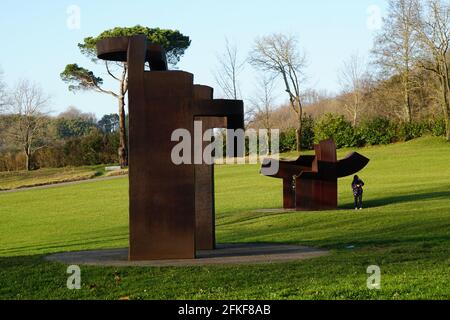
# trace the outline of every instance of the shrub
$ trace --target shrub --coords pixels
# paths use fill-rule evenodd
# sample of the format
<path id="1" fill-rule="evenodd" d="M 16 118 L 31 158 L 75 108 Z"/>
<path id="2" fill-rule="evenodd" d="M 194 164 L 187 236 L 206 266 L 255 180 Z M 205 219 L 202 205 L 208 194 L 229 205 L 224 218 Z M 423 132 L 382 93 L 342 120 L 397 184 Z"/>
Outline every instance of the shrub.
<path id="1" fill-rule="evenodd" d="M 63 118 L 55 119 L 55 123 L 57 135 L 58 139 L 63 139 L 77 137 L 81 137 L 89 134 L 92 129 L 95 128 L 95 123 L 91 120 L 87 120 L 82 118 L 68 119 Z"/>
<path id="2" fill-rule="evenodd" d="M 13 171 L 24 170 L 25 168 L 25 156 L 23 152 L 7 152 L 0 154 L 0 171 Z"/>
<path id="3" fill-rule="evenodd" d="M 103 164 L 118 163 L 118 158 L 117 153 L 119 142 L 118 133 L 104 134 L 97 129 L 93 129 L 87 136 L 70 138 L 37 151 L 34 157 L 37 167 L 54 167 L 77 166 Z"/>
<path id="4" fill-rule="evenodd" d="M 315 134 L 314 130 L 315 124 L 314 119 L 310 116 L 304 116 L 302 120 L 302 131 L 301 146 L 302 150 L 312 150 L 314 147 Z"/>
<path id="5" fill-rule="evenodd" d="M 430 132 L 431 132 L 433 136 L 439 137 L 441 136 L 445 136 L 446 132 L 445 119 L 442 117 L 437 117 L 439 118 L 431 119 L 430 118 L 429 124 Z"/>
<path id="6" fill-rule="evenodd" d="M 302 120 L 302 125 L 301 148 L 303 150 L 312 150 L 314 146 L 314 141 L 315 133 L 314 128 L 315 124 L 314 119 L 310 116 L 305 115 Z M 279 147 L 281 153 L 285 152 L 296 151 L 296 129 L 293 128 L 283 132 L 280 132 L 280 136 Z"/>
<path id="7" fill-rule="evenodd" d="M 50 167 L 53 168 L 62 167 L 66 166 L 64 154 L 63 150 L 64 144 L 62 143 L 55 143 L 54 145 L 46 147 L 37 151 L 34 155 L 33 159 L 37 168 L 48 168 Z"/>
<path id="8" fill-rule="evenodd" d="M 315 126 L 315 141 L 318 142 L 323 140 L 332 139 L 334 140 L 338 148 L 349 147 L 356 147 L 359 143 L 359 139 L 352 125 L 343 115 L 326 114 L 318 120 Z"/>
<path id="9" fill-rule="evenodd" d="M 281 153 L 293 151 L 297 150 L 296 149 L 296 130 L 294 129 L 289 129 L 288 131 L 282 132 L 280 134 L 279 148 Z"/>
<path id="10" fill-rule="evenodd" d="M 396 134 L 395 126 L 389 119 L 381 117 L 376 118 L 372 119 L 365 122 L 362 125 L 359 132 L 361 136 L 361 140 L 370 145 L 378 145 L 382 144 L 385 145 L 393 142 L 395 138 Z"/>
<path id="11" fill-rule="evenodd" d="M 428 124 L 425 122 L 414 122 L 410 123 L 400 122 L 397 126 L 397 132 L 396 137 L 398 141 L 407 141 L 421 137 L 428 132 Z"/>

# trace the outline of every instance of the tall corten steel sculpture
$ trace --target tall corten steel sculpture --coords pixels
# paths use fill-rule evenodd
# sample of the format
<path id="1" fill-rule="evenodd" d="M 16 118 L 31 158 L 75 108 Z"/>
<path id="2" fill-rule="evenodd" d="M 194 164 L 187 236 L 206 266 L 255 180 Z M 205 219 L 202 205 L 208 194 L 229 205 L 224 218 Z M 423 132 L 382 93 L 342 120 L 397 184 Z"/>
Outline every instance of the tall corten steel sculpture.
<path id="1" fill-rule="evenodd" d="M 264 175 L 276 178 L 283 179 L 283 200 L 285 209 L 295 209 L 301 211 L 332 210 L 337 209 L 338 205 L 338 179 L 347 176 L 352 175 L 363 169 L 369 163 L 369 159 L 355 152 L 348 155 L 344 160 L 337 161 L 336 146 L 333 140 L 327 140 L 315 145 L 315 156 L 302 156 L 294 161 L 279 161 L 279 169 L 278 173 L 274 175 L 267 170 L 272 164 L 271 162 L 277 160 L 266 160 L 263 164 L 261 172 Z"/>
<path id="2" fill-rule="evenodd" d="M 130 223 L 130 237 L 129 260 L 195 259 L 197 249 L 213 249 L 215 245 L 214 224 L 214 198 L 213 167 L 205 164 L 201 165 L 188 164 L 176 165 L 171 158 L 172 149 L 178 142 L 171 141 L 172 133 L 177 129 L 187 129 L 194 137 L 194 120 L 204 120 L 203 129 L 222 127 L 226 121 L 228 130 L 243 128 L 243 102 L 231 100 L 213 100 L 213 88 L 193 84 L 193 74 L 181 71 L 168 71 L 165 53 L 161 47 L 148 42 L 146 36 L 140 36 L 109 38 L 97 42 L 98 58 L 106 60 L 127 62 L 128 66 L 129 131 Z M 145 71 L 146 62 L 150 67 L 150 71 Z M 194 150 L 194 140 L 191 148 Z"/>

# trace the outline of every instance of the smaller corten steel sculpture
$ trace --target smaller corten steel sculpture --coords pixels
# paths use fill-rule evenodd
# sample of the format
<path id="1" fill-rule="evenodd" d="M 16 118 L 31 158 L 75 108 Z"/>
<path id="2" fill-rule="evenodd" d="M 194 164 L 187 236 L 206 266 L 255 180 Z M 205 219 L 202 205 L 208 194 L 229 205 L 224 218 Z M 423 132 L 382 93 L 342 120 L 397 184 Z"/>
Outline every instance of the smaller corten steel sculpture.
<path id="1" fill-rule="evenodd" d="M 296 161 L 279 161 L 279 172 L 274 175 L 267 170 L 273 165 L 272 161 L 278 161 L 271 159 L 266 159 L 263 164 L 261 172 L 264 175 L 275 178 L 283 179 L 283 188 L 284 208 L 302 211 L 332 210 L 338 208 L 338 186 L 337 182 L 339 178 L 345 177 L 356 173 L 361 170 L 369 163 L 369 159 L 355 152 L 348 155 L 345 159 L 338 161 L 336 151 L 336 145 L 333 140 L 327 140 L 315 145 L 315 156 L 300 156 Z"/>

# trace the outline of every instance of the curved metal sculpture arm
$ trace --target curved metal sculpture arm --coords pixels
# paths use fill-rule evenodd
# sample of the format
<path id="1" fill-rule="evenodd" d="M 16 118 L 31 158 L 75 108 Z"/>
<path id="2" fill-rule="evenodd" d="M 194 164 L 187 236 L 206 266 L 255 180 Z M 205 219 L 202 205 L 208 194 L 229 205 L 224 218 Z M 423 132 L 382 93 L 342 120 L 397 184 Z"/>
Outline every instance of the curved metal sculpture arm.
<path id="1" fill-rule="evenodd" d="M 129 46 L 129 42 L 134 38 L 143 38 L 147 45 L 145 56 L 145 62 L 149 62 L 151 72 L 152 71 L 167 71 L 168 67 L 165 50 L 159 45 L 150 43 L 144 35 L 136 35 L 138 36 L 126 37 L 113 37 L 104 39 L 97 42 L 97 54 L 99 59 L 110 61 L 125 62 L 129 62 L 128 52 Z"/>
<path id="2" fill-rule="evenodd" d="M 339 161 L 338 160 L 337 167 L 337 177 L 340 178 L 348 176 L 355 174 L 360 171 L 366 167 L 370 160 L 367 158 L 356 152 L 349 154 L 346 158 Z"/>
<path id="3" fill-rule="evenodd" d="M 260 171 L 261 174 L 268 177 L 283 179 L 291 179 L 305 171 L 311 170 L 312 164 L 316 156 L 301 156 L 296 160 L 292 161 L 271 159 L 272 158 L 266 158 L 263 160 L 262 167 Z M 278 165 L 276 165 L 279 169 L 276 175 L 274 175 L 271 168 L 278 162 Z"/>
<path id="4" fill-rule="evenodd" d="M 194 116 L 215 117 L 227 117 L 227 128 L 236 130 L 239 129 L 244 129 L 244 106 L 242 101 L 238 100 L 224 100 L 219 99 L 215 100 L 200 100 L 195 104 L 193 112 Z"/>

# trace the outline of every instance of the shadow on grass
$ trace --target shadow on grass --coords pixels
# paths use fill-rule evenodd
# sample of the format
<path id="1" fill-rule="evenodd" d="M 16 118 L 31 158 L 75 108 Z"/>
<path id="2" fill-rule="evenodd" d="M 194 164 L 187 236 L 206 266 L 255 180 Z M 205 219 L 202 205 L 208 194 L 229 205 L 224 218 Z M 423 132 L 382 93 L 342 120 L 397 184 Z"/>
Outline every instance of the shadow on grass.
<path id="1" fill-rule="evenodd" d="M 121 228 L 113 228 L 105 230 L 105 236 L 94 236 L 90 233 L 79 233 L 79 240 L 73 239 L 69 240 L 53 241 L 45 242 L 37 244 L 24 245 L 20 246 L 14 246 L 4 249 L 0 249 L 0 254 L 6 256 L 10 255 L 19 256 L 24 253 L 31 252 L 35 254 L 41 254 L 44 252 L 61 252 L 79 250 L 84 250 L 81 248 L 96 248 L 104 246 L 106 247 L 113 242 L 124 241 L 125 243 L 128 239 L 128 230 L 125 231 Z"/>
<path id="2" fill-rule="evenodd" d="M 450 198 L 450 191 L 442 191 L 440 192 L 430 192 L 417 194 L 401 195 L 393 196 L 384 198 L 376 199 L 364 200 L 364 208 L 374 208 L 386 206 L 395 204 L 412 202 L 428 200 L 433 200 L 443 198 Z M 348 203 L 339 207 L 342 209 L 354 209 L 354 203 Z"/>
<path id="3" fill-rule="evenodd" d="M 450 236 L 431 236 L 423 235 L 408 237 L 403 237 L 396 239 L 387 236 L 384 239 L 382 235 L 380 237 L 371 239 L 363 238 L 364 234 L 359 237 L 356 234 L 355 238 L 351 239 L 345 236 L 334 237 L 325 240 L 319 244 L 318 241 L 302 241 L 302 244 L 309 246 L 314 246 L 319 248 L 332 249 L 338 249 L 357 250 L 364 249 L 369 250 L 377 247 L 386 248 L 390 248 L 394 247 L 399 248 L 408 248 L 409 251 L 421 249 L 426 250 L 435 247 L 440 247 L 450 242 Z"/>
<path id="4" fill-rule="evenodd" d="M 372 238 L 369 237 L 371 233 L 363 232 L 355 233 L 353 237 L 349 237 L 345 235 L 329 237 L 317 240 L 303 239 L 300 237 L 297 239 L 286 239 L 278 241 L 247 240 L 256 245 L 263 245 L 269 243 L 275 245 L 300 245 L 310 248 L 326 250 L 343 250 L 348 251 L 373 250 L 398 249 L 402 252 L 419 252 L 423 255 L 431 254 L 432 248 L 439 248 L 443 249 L 448 247 L 447 243 L 450 243 L 450 235 L 440 235 L 436 236 L 423 234 L 415 236 L 404 236 L 396 238 L 384 233 Z M 241 241 L 229 241 L 227 242 L 237 244 L 247 242 L 243 240 Z"/>

